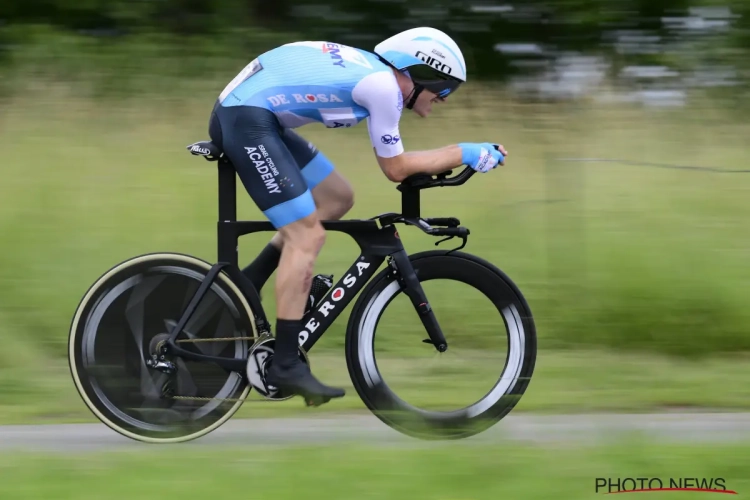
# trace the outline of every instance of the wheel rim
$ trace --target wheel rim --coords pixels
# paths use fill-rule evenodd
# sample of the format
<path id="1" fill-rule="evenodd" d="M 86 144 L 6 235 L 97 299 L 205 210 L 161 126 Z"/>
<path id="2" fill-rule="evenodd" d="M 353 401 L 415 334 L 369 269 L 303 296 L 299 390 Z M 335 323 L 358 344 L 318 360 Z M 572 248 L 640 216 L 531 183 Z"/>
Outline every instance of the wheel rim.
<path id="1" fill-rule="evenodd" d="M 379 369 L 375 349 L 376 328 L 388 305 L 401 293 L 401 285 L 396 281 L 391 281 L 365 306 L 358 328 L 357 356 L 360 370 L 364 381 L 370 391 L 387 396 L 379 398 L 379 406 L 390 399 L 386 412 L 393 410 L 419 415 L 425 419 L 436 421 L 442 420 L 471 419 L 483 414 L 499 404 L 503 398 L 517 398 L 513 394 L 521 378 L 526 348 L 526 331 L 516 304 L 512 301 L 496 309 L 505 326 L 505 334 L 508 341 L 508 347 L 505 362 L 497 379 L 483 396 L 471 404 L 459 409 L 448 411 L 426 410 L 404 400 L 393 391 Z M 449 345 L 452 340 L 446 335 Z M 430 282 L 430 278 L 421 282 Z"/>

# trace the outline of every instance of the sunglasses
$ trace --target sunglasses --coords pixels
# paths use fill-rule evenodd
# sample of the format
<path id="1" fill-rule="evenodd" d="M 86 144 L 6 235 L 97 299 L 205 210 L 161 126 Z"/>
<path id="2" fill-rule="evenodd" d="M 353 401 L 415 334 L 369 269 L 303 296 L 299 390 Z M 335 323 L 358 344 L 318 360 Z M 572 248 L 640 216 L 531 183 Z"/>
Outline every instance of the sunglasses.
<path id="1" fill-rule="evenodd" d="M 439 97 L 444 98 L 458 89 L 463 82 L 454 78 L 438 76 L 438 73 L 430 68 L 424 67 L 413 67 L 408 71 L 403 72 L 411 78 L 414 83 L 435 94 Z"/>
<path id="2" fill-rule="evenodd" d="M 450 93 L 455 92 L 460 86 L 462 82 L 455 80 L 440 80 L 426 81 L 414 80 L 416 84 L 419 84 L 427 90 L 435 94 L 439 97 L 443 98 L 447 97 Z"/>

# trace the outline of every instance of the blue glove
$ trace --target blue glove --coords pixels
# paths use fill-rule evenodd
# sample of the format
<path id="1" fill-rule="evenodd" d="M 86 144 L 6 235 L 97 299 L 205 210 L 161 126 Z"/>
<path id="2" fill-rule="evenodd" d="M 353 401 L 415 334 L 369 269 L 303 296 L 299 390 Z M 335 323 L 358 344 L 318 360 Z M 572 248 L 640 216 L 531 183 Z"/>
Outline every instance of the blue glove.
<path id="1" fill-rule="evenodd" d="M 467 164 L 476 171 L 484 173 L 495 168 L 498 164 L 502 164 L 504 160 L 504 156 L 496 147 L 496 145 L 489 143 L 459 143 L 458 145 L 462 151 L 462 163 Z"/>

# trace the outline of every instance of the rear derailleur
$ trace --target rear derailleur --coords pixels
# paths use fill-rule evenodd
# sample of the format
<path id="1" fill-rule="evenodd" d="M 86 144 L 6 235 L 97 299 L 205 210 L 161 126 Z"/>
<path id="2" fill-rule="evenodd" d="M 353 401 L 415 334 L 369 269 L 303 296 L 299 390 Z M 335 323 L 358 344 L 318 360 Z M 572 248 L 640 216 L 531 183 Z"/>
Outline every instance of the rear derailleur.
<path id="1" fill-rule="evenodd" d="M 145 362 L 148 367 L 162 372 L 166 374 L 174 374 L 177 370 L 177 365 L 170 360 L 167 356 L 169 350 L 167 345 L 167 341 L 169 338 L 169 334 L 163 333 L 155 336 L 149 343 L 149 349 L 150 357 Z"/>

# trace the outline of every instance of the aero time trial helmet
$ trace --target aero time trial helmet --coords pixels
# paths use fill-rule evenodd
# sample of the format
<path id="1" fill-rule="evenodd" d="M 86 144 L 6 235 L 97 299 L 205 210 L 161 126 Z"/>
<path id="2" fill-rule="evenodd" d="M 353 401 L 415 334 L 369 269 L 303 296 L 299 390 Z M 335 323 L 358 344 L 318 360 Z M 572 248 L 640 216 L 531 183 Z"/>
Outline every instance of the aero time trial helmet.
<path id="1" fill-rule="evenodd" d="M 456 91 L 460 85 L 466 81 L 466 67 L 464 58 L 458 46 L 448 35 L 437 29 L 426 27 L 420 27 L 407 30 L 397 34 L 383 41 L 376 46 L 374 51 L 380 58 L 393 67 L 409 76 L 415 84 L 415 89 L 406 107 L 410 110 L 422 90 L 426 89 L 442 97 Z"/>

